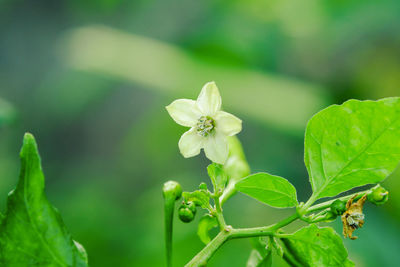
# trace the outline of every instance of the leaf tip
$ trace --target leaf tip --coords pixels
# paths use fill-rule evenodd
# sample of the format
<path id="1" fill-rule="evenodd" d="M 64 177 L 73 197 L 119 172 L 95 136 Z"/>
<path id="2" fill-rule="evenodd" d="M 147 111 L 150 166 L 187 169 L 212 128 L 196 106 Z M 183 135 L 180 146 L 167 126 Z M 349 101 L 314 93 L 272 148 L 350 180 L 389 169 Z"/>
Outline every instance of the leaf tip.
<path id="1" fill-rule="evenodd" d="M 27 132 L 24 134 L 23 143 L 26 144 L 32 144 L 32 143 L 36 144 L 35 138 L 34 137 L 31 133 Z"/>
<path id="2" fill-rule="evenodd" d="M 23 143 L 22 148 L 20 153 L 20 157 L 23 158 L 28 155 L 33 153 L 34 154 L 38 154 L 38 150 L 36 141 L 34 137 L 31 133 L 27 132 L 24 135 L 23 139 Z"/>

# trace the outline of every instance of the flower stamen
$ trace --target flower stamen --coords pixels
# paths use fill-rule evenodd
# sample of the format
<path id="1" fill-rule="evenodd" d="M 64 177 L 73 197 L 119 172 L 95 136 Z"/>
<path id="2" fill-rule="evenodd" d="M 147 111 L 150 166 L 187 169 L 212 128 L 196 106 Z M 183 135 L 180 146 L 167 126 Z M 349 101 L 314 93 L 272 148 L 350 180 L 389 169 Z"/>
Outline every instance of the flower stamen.
<path id="1" fill-rule="evenodd" d="M 209 135 L 213 130 L 215 126 L 215 122 L 214 121 L 211 117 L 207 116 L 201 116 L 198 121 L 196 125 L 196 130 L 197 134 L 203 137 L 205 137 Z"/>

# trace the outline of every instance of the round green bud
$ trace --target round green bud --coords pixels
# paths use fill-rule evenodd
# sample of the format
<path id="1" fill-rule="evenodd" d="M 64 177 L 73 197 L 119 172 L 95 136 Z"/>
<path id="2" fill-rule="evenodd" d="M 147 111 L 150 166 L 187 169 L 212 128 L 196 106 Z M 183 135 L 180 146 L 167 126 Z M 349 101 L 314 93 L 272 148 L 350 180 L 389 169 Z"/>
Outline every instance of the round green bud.
<path id="1" fill-rule="evenodd" d="M 192 221 L 194 219 L 195 215 L 191 210 L 189 207 L 180 206 L 178 213 L 180 220 L 186 223 L 188 223 Z"/>
<path id="2" fill-rule="evenodd" d="M 206 183 L 202 182 L 199 186 L 199 189 L 202 190 L 208 190 Z"/>
<path id="3" fill-rule="evenodd" d="M 381 205 L 387 202 L 389 193 L 386 189 L 379 185 L 373 188 L 372 188 L 371 192 L 367 195 L 367 199 L 371 202 L 377 205 Z"/>
<path id="4" fill-rule="evenodd" d="M 192 211 L 192 212 L 195 216 L 197 210 L 196 207 L 195 203 L 193 202 L 189 202 L 186 204 L 188 208 Z"/>
<path id="5" fill-rule="evenodd" d="M 182 193 L 182 189 L 179 183 L 178 183 L 174 181 L 169 181 L 165 183 L 164 184 L 163 189 L 163 193 L 164 199 L 172 197 L 173 199 L 177 200 L 181 197 Z"/>
<path id="6" fill-rule="evenodd" d="M 331 210 L 332 214 L 337 215 L 335 216 L 342 215 L 346 210 L 346 202 L 339 199 L 337 199 L 331 204 L 330 208 L 330 212 Z"/>

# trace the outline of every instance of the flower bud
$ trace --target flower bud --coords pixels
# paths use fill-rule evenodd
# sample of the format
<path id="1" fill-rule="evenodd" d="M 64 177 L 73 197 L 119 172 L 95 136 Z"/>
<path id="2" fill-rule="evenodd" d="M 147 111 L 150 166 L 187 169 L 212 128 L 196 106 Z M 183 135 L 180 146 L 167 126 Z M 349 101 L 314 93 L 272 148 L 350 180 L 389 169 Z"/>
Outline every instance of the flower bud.
<path id="1" fill-rule="evenodd" d="M 179 183 L 178 183 L 174 181 L 169 181 L 165 183 L 164 184 L 163 189 L 163 193 L 164 199 L 166 199 L 172 197 L 173 197 L 174 200 L 178 200 L 181 197 L 182 193 L 182 189 Z"/>
<path id="2" fill-rule="evenodd" d="M 188 202 L 186 205 L 186 207 L 190 209 L 193 214 L 195 215 L 197 210 L 196 207 L 195 203 L 193 202 Z"/>
<path id="3" fill-rule="evenodd" d="M 377 205 L 381 205 L 387 202 L 389 193 L 386 189 L 379 185 L 375 186 L 377 187 L 372 188 L 371 192 L 369 193 L 367 197 L 369 201 Z"/>
<path id="4" fill-rule="evenodd" d="M 330 209 L 332 213 L 332 214 L 337 215 L 342 215 L 346 210 L 346 202 L 339 199 L 337 199 L 331 204 Z"/>
<path id="5" fill-rule="evenodd" d="M 180 220 L 186 223 L 187 223 L 191 222 L 194 219 L 195 215 L 189 207 L 186 207 L 182 205 L 179 209 L 178 213 Z"/>
<path id="6" fill-rule="evenodd" d="M 199 189 L 202 190 L 208 190 L 206 183 L 202 182 L 199 186 Z"/>

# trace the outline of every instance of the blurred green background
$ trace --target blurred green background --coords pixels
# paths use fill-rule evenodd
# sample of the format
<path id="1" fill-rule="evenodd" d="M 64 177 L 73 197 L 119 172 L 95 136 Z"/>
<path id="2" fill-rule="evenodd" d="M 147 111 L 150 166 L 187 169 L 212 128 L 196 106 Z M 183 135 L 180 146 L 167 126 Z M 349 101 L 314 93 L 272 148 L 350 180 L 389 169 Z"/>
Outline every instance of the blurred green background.
<path id="1" fill-rule="evenodd" d="M 48 198 L 60 211 L 74 238 L 85 245 L 91 266 L 164 266 L 162 183 L 169 179 L 178 180 L 186 191 L 194 190 L 201 181 L 207 181 L 206 167 L 209 162 L 203 155 L 185 160 L 179 153 L 177 143 L 185 129 L 175 124 L 163 108 L 176 98 L 196 98 L 203 84 L 215 80 L 223 97 L 224 109 L 243 119 L 243 130 L 239 135 L 253 171 L 265 171 L 288 178 L 297 188 L 299 201 L 305 201 L 310 194 L 310 187 L 303 161 L 303 135 L 307 120 L 317 111 L 333 103 L 341 103 L 348 98 L 371 99 L 400 95 L 400 2 L 396 0 L 340 0 L 336 1 L 244 0 L 146 0 L 129 1 L 119 0 L 34 0 L 0 0 L 0 205 L 4 210 L 7 193 L 16 185 L 19 169 L 18 153 L 24 131 L 31 131 L 37 139 L 46 177 Z M 355 241 L 344 240 L 351 258 L 359 266 L 398 266 L 400 259 L 400 171 L 391 176 L 384 184 L 390 191 L 390 200 L 384 207 L 366 206 L 366 225 L 356 233 L 360 238 Z M 225 205 L 226 221 L 235 226 L 258 226 L 272 223 L 288 214 L 291 210 L 273 210 L 242 195 L 237 195 Z M 182 266 L 203 246 L 196 235 L 196 223 L 186 224 L 176 221 L 174 236 L 174 266 Z M 249 240 L 237 240 L 226 243 L 210 262 L 209 266 L 244 266 L 251 248 Z M 332 224 L 341 233 L 339 220 Z M 273 266 L 285 266 L 278 259 Z M 295 230 L 298 225 L 292 225 L 288 230 Z"/>

